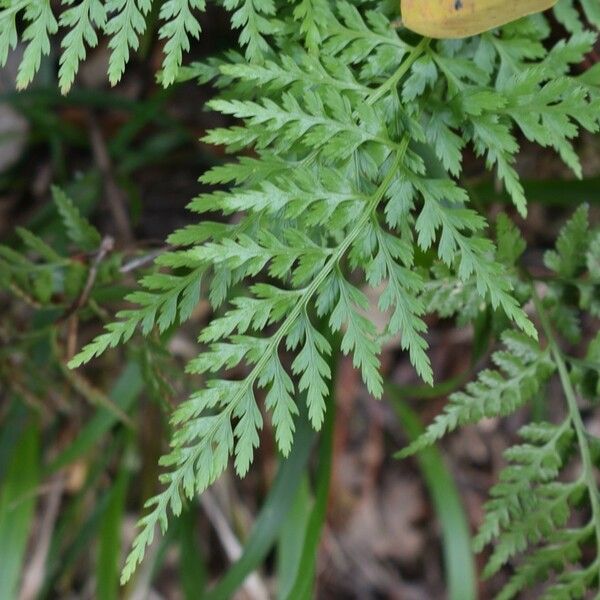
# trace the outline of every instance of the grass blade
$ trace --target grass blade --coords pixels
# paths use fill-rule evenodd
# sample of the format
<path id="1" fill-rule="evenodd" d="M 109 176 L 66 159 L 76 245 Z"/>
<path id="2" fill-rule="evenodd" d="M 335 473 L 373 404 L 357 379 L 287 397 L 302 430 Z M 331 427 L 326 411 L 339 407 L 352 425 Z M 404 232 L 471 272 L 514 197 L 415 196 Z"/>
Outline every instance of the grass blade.
<path id="1" fill-rule="evenodd" d="M 25 428 L 16 446 L 12 449 L 5 475 L 1 483 L 0 492 L 0 599 L 11 600 L 16 597 L 16 590 L 21 574 L 23 562 L 36 502 L 35 490 L 38 484 L 40 474 L 39 433 L 35 425 L 31 424 Z"/>
<path id="2" fill-rule="evenodd" d="M 123 454 L 123 445 L 120 436 L 115 436 L 92 461 L 87 462 L 85 482 L 71 497 L 65 495 L 60 517 L 54 532 L 48 556 L 45 582 L 40 598 L 46 598 L 59 582 L 61 577 L 73 568 L 82 555 L 88 555 L 96 543 L 104 514 L 111 496 L 112 488 L 105 489 L 103 483 L 104 477 L 115 461 L 115 455 Z M 90 497 L 94 497 L 94 504 L 90 508 L 89 501 Z"/>
<path id="3" fill-rule="evenodd" d="M 183 512 L 178 522 L 180 551 L 180 562 L 179 566 L 181 583 L 184 595 L 187 600 L 196 600 L 203 597 L 207 576 L 205 563 L 197 538 L 196 518 L 197 512 L 197 505 L 193 505 Z"/>
<path id="4" fill-rule="evenodd" d="M 319 449 L 319 459 L 316 486 L 315 502 L 308 521 L 301 555 L 293 585 L 290 591 L 286 596 L 287 600 L 308 600 L 313 597 L 315 561 L 322 530 L 325 521 L 330 485 L 333 448 L 333 436 L 335 416 L 335 402 L 332 400 L 327 408 Z M 334 394 L 330 394 L 330 398 L 334 398 Z M 332 376 L 332 382 L 336 377 Z"/>
<path id="5" fill-rule="evenodd" d="M 99 531 L 99 543 L 97 567 L 96 571 L 97 579 L 97 600 L 117 600 L 119 593 L 120 560 L 121 552 L 121 530 L 123 519 L 129 479 L 129 469 L 123 465 L 117 478 L 110 491 L 105 510 L 101 520 Z"/>
<path id="6" fill-rule="evenodd" d="M 416 457 L 425 481 L 441 526 L 448 595 L 449 600 L 473 600 L 477 597 L 476 576 L 473 554 L 471 548 L 471 538 L 467 518 L 457 489 L 451 474 L 447 468 L 440 452 L 435 445 L 420 452 Z M 423 428 L 417 416 L 400 397 L 390 394 L 388 388 L 388 396 L 394 409 L 410 440 L 414 440 L 423 432 Z"/>
<path id="7" fill-rule="evenodd" d="M 301 558 L 305 535 L 311 510 L 312 499 L 310 494 L 308 478 L 304 476 L 298 488 L 294 501 L 282 527 L 277 548 L 277 578 L 279 591 L 278 596 L 284 598 L 288 596 L 294 584 Z"/>

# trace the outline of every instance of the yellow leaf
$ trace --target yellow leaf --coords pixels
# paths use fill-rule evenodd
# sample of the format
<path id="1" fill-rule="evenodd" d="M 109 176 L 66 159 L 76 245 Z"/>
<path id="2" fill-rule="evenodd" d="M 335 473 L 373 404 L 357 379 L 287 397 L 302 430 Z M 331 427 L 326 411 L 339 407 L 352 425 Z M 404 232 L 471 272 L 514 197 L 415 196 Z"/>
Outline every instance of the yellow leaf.
<path id="1" fill-rule="evenodd" d="M 425 36 L 435 38 L 462 38 L 478 34 L 518 19 L 524 16 L 543 11 L 553 6 L 558 0 L 401 0 L 401 10 L 403 25 L 410 30 Z"/>

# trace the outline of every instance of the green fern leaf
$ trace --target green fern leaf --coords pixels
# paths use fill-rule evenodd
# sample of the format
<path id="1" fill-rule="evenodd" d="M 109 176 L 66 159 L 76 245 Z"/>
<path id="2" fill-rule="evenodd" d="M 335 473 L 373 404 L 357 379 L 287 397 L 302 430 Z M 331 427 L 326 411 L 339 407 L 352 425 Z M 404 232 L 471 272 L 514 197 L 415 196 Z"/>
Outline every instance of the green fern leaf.
<path id="1" fill-rule="evenodd" d="M 60 58 L 59 85 L 62 93 L 66 94 L 73 84 L 80 62 L 86 58 L 86 44 L 90 47 L 96 47 L 98 40 L 97 29 L 103 29 L 106 23 L 106 8 L 100 0 L 83 0 L 76 5 L 74 0 L 64 2 L 69 6 L 60 16 L 60 26 L 69 29 L 61 43 L 63 52 Z"/>
<path id="2" fill-rule="evenodd" d="M 139 45 L 139 39 L 146 27 L 146 15 L 150 10 L 151 4 L 150 0 L 109 0 L 106 5 L 107 13 L 111 15 L 106 23 L 105 32 L 110 36 L 109 47 L 111 51 L 108 69 L 108 75 L 111 85 L 116 85 L 123 75 L 126 64 L 129 60 L 131 50 L 136 51 Z"/>
<path id="3" fill-rule="evenodd" d="M 97 250 L 101 240 L 99 232 L 84 218 L 83 218 L 71 199 L 58 187 L 52 186 L 52 192 L 53 198 L 63 222 L 69 239 L 76 245 L 82 249 L 90 251 Z"/>
<path id="4" fill-rule="evenodd" d="M 42 56 L 47 56 L 50 52 L 50 36 L 58 31 L 58 24 L 52 12 L 49 0 L 32 0 L 26 4 L 24 19 L 27 25 L 21 38 L 27 43 L 17 74 L 17 88 L 22 89 L 27 87 L 34 77 L 40 66 Z"/>
<path id="5" fill-rule="evenodd" d="M 484 418 L 510 414 L 540 391 L 541 387 L 553 373 L 554 367 L 548 351 L 541 351 L 533 341 L 522 334 L 508 331 L 504 334 L 502 339 L 508 350 L 496 352 L 493 357 L 498 370 L 485 370 L 480 373 L 476 382 L 468 384 L 465 391 L 452 394 L 443 413 L 436 418 L 423 435 L 410 445 L 398 453 L 399 458 L 409 456 L 430 445 L 457 427 L 477 422 Z"/>

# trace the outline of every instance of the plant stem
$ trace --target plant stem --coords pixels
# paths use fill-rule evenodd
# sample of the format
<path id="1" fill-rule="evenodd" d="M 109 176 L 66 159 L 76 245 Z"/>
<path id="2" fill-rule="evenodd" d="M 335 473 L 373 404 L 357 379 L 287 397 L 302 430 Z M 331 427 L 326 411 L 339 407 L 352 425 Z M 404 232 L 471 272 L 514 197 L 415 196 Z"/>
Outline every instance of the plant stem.
<path id="1" fill-rule="evenodd" d="M 570 420 L 575 431 L 582 458 L 582 472 L 588 492 L 594 524 L 597 545 L 600 549 L 600 503 L 598 495 L 598 488 L 595 476 L 593 463 L 586 430 L 577 403 L 575 391 L 571 382 L 564 358 L 556 339 L 551 325 L 534 284 L 532 286 L 534 303 L 551 352 L 557 367 L 562 387 L 566 398 Z"/>
<path id="2" fill-rule="evenodd" d="M 413 48 L 407 57 L 393 75 L 386 80 L 383 84 L 374 90 L 367 100 L 367 104 L 372 105 L 383 96 L 391 89 L 396 86 L 412 65 L 425 51 L 428 47 L 430 42 L 430 38 L 423 38 L 418 45 Z"/>
<path id="3" fill-rule="evenodd" d="M 428 47 L 430 42 L 430 38 L 423 38 L 419 44 L 412 48 L 405 60 L 403 60 L 397 70 L 382 84 L 378 87 L 373 89 L 366 97 L 365 101 L 367 105 L 372 106 L 391 89 L 398 84 L 401 79 L 409 70 L 414 63 L 425 51 Z M 319 154 L 318 150 L 314 150 L 300 162 L 305 166 L 311 164 Z M 357 113 L 355 110 L 352 116 L 357 117 Z"/>

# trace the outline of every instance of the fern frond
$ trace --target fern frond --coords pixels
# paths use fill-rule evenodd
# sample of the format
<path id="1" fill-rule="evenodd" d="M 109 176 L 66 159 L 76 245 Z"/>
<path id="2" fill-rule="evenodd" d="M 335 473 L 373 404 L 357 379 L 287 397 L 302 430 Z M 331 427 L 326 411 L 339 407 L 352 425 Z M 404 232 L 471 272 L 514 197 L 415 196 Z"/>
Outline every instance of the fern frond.
<path id="1" fill-rule="evenodd" d="M 550 325 L 539 300 L 535 300 L 545 330 L 549 337 L 549 348 L 558 370 L 568 404 L 568 417 L 559 425 L 536 423 L 523 427 L 520 433 L 526 443 L 506 450 L 506 458 L 510 463 L 501 474 L 501 482 L 492 489 L 492 498 L 486 506 L 486 518 L 475 541 L 476 548 L 480 549 L 487 544 L 494 542 L 494 549 L 483 574 L 490 577 L 512 558 L 523 555 L 522 562 L 497 598 L 508 600 L 525 588 L 538 583 L 547 583 L 550 577 L 555 578 L 540 597 L 547 598 L 583 598 L 593 585 L 597 585 L 600 568 L 600 498 L 591 460 L 591 452 L 564 360 L 551 333 Z M 557 481 L 567 465 L 571 456 L 576 453 L 581 456 L 580 476 L 568 481 Z M 581 527 L 566 528 L 574 512 L 583 503 L 588 505 L 591 516 Z M 595 557 L 590 563 L 582 563 L 583 547 L 591 542 L 595 549 Z"/>
<path id="2" fill-rule="evenodd" d="M 231 460 L 240 476 L 249 470 L 264 422 L 256 398 L 261 388 L 280 452 L 287 455 L 293 441 L 299 392 L 304 392 L 313 427 L 322 425 L 330 371 L 325 358 L 332 351 L 322 328 L 337 334 L 372 395 L 381 395 L 380 347 L 384 338 L 396 339 L 423 380 L 432 382 L 424 317 L 429 306 L 465 315 L 492 310 L 505 329 L 508 321 L 523 332 L 505 334 L 507 350 L 494 354 L 498 369 L 485 371 L 464 393 L 454 395 L 448 411 L 429 432 L 429 442 L 462 423 L 509 412 L 537 394 L 556 364 L 533 340 L 538 334 L 521 305 L 531 294 L 531 286 L 519 280 L 516 265 L 523 247 L 517 232 L 505 223 L 498 233 L 498 250 L 488 237 L 486 220 L 469 205 L 468 195 L 455 180 L 461 175 L 463 150 L 468 143 L 502 179 L 522 214 L 527 204 L 514 165 L 519 148 L 515 128 L 543 144 L 556 146 L 570 166 L 578 168 L 566 145 L 582 127 L 593 131 L 598 124 L 594 86 L 569 75 L 572 62 L 591 43 L 589 34 L 552 50 L 543 43 L 550 31 L 543 17 L 528 19 L 474 39 L 450 44 L 422 39 L 413 47 L 410 36 L 390 25 L 390 15 L 345 2 L 332 6 L 302 2 L 291 9 L 278 11 L 270 0 L 225 0 L 247 53 L 232 52 L 186 70 L 185 76 L 211 82 L 223 92 L 209 106 L 237 124 L 210 131 L 203 140 L 234 152 L 250 148 L 252 154 L 213 168 L 201 177 L 204 184 L 229 186 L 197 197 L 189 206 L 194 213 L 231 216 L 230 223 L 204 220 L 174 233 L 168 241 L 181 247 L 160 257 L 156 271 L 142 280 L 141 289 L 127 298 L 138 306 L 127 310 L 71 362 L 75 367 L 131 336 L 136 329 L 163 331 L 189 315 L 199 296 L 201 277 L 215 315 L 199 335 L 202 351 L 187 368 L 206 377 L 205 385 L 174 412 L 172 448 L 165 460 L 164 488 L 151 501 L 123 575 L 126 580 L 141 560 L 158 524 L 166 527 L 169 513 L 179 514 L 183 502 L 211 485 Z M 147 5 L 136 0 L 111 0 L 112 70 L 115 80 L 142 32 Z M 169 63 L 163 78 L 175 78 L 183 50 L 199 29 L 191 11 L 203 5 L 178 2 L 163 4 L 163 31 Z M 373 288 L 386 324 L 378 331 L 370 319 L 365 284 Z M 416 268 L 415 253 L 435 261 L 433 269 Z M 443 301 L 447 286 L 460 291 Z M 536 94 L 544 101 L 532 108 Z"/>
<path id="3" fill-rule="evenodd" d="M 105 27 L 105 32 L 110 36 L 109 45 L 111 52 L 109 59 L 108 77 L 111 84 L 116 85 L 121 78 L 125 69 L 125 65 L 129 60 L 131 50 L 137 50 L 139 43 L 139 39 L 146 27 L 146 16 L 150 10 L 151 0 L 108 0 L 106 6 L 109 17 Z"/>
<path id="4" fill-rule="evenodd" d="M 86 276 L 86 268 L 78 258 L 73 258 L 63 250 L 57 250 L 43 239 L 27 229 L 16 227 L 16 233 L 22 244 L 17 250 L 0 245 L 0 267 L 2 283 L 15 294 L 37 307 L 47 305 L 55 309 L 66 303 L 76 300 L 84 287 Z M 62 239 L 64 248 L 73 246 L 80 252 L 97 252 L 100 246 L 101 238 L 99 233 L 79 211 L 75 204 L 60 188 L 53 186 L 52 191 L 54 201 L 61 221 L 55 230 Z M 97 279 L 101 280 L 107 276 L 100 268 Z"/>
<path id="5" fill-rule="evenodd" d="M 311 53 L 315 54 L 322 41 L 323 31 L 327 30 L 325 23 L 332 18 L 331 11 L 327 2 L 320 0 L 300 0 L 294 8 L 293 15 L 294 19 L 300 22 L 300 33 L 304 36 L 305 46 Z"/>
<path id="6" fill-rule="evenodd" d="M 475 423 L 485 418 L 510 414 L 537 394 L 552 374 L 555 368 L 548 351 L 541 351 L 531 339 L 517 332 L 507 331 L 502 337 L 507 351 L 497 351 L 492 358 L 498 368 L 494 370 L 483 370 L 476 381 L 468 384 L 465 390 L 451 395 L 443 413 L 439 414 L 423 435 L 410 445 L 398 453 L 398 457 L 406 457 L 428 446 L 460 426 Z"/>
<path id="7" fill-rule="evenodd" d="M 560 334 L 574 344 L 582 338 L 582 331 L 579 314 L 582 309 L 595 316 L 600 314 L 596 291 L 600 278 L 600 274 L 596 268 L 596 258 L 598 254 L 598 232 L 590 230 L 588 208 L 585 204 L 578 208 L 572 217 L 562 229 L 556 244 L 556 248 L 545 253 L 544 262 L 547 268 L 554 272 L 555 276 L 548 286 L 548 292 L 544 298 L 544 305 Z"/>
<path id="8" fill-rule="evenodd" d="M 316 150 L 327 160 L 333 161 L 341 159 L 368 142 L 374 142 L 385 146 L 391 150 L 398 148 L 398 144 L 385 135 L 378 115 L 366 105 L 362 108 L 359 123 L 354 120 L 350 104 L 340 95 L 330 88 L 323 96 L 315 92 L 305 93 L 304 106 L 291 94 L 283 93 L 281 105 L 265 98 L 262 103 L 234 100 L 214 100 L 209 103 L 210 107 L 224 114 L 230 115 L 246 120 L 247 128 L 214 129 L 202 141 L 213 144 L 224 144 L 235 150 L 247 145 L 255 145 L 259 148 L 275 143 L 278 151 L 283 152 L 289 150 L 295 145 Z"/>
<path id="9" fill-rule="evenodd" d="M 249 60 L 258 61 L 268 52 L 269 46 L 266 37 L 276 33 L 278 28 L 272 17 L 275 13 L 275 5 L 273 0 L 225 0 L 224 5 L 226 9 L 232 12 L 231 22 L 234 29 L 240 29 L 239 41 L 246 49 L 246 56 Z"/>
<path id="10" fill-rule="evenodd" d="M 174 82 L 178 74 L 182 61 L 183 53 L 190 49 L 190 37 L 197 39 L 201 30 L 199 22 L 192 12 L 195 10 L 203 12 L 205 8 L 205 0 L 167 0 L 160 8 L 160 18 L 164 22 L 159 31 L 159 38 L 167 40 L 163 49 L 165 56 L 163 62 L 162 81 L 165 86 Z"/>
<path id="11" fill-rule="evenodd" d="M 339 61 L 326 57 L 317 57 L 299 52 L 299 56 L 294 59 L 284 54 L 277 62 L 273 60 L 267 60 L 262 64 L 257 65 L 245 63 L 226 63 L 219 68 L 220 72 L 226 76 L 238 80 L 262 86 L 267 90 L 281 90 L 293 86 L 302 87 L 303 92 L 307 85 L 333 87 L 341 90 L 354 91 L 363 96 L 369 95 L 369 88 L 357 81 L 352 72 Z"/>
<path id="12" fill-rule="evenodd" d="M 588 205 L 581 205 L 576 211 L 566 225 L 562 228 L 556 243 L 556 249 L 548 251 L 543 258 L 546 266 L 562 277 L 566 279 L 579 275 L 585 266 L 585 258 L 589 240 Z"/>
<path id="13" fill-rule="evenodd" d="M 343 309 L 351 302 L 356 302 L 356 292 L 335 277 L 335 271 L 340 261 L 368 223 L 372 212 L 382 200 L 403 155 L 398 154 L 385 177 L 365 206 L 362 216 L 306 287 L 301 290 L 293 307 L 289 310 L 273 336 L 267 339 L 244 336 L 233 338 L 236 344 L 228 348 L 236 355 L 223 355 L 224 347 L 213 346 L 214 357 L 207 362 L 229 360 L 229 367 L 246 356 L 253 368 L 244 379 L 237 381 L 215 380 L 207 384 L 207 390 L 192 397 L 181 410 L 187 415 L 173 441 L 173 449 L 163 464 L 175 468 L 163 479 L 168 485 L 151 503 L 154 507 L 149 515 L 140 521 L 141 531 L 129 557 L 122 576 L 126 581 L 143 557 L 146 545 L 151 542 L 156 523 L 166 523 L 167 506 L 176 516 L 180 512 L 182 504 L 180 485 L 186 497 L 202 492 L 226 467 L 228 454 L 235 453 L 235 469 L 242 476 L 248 469 L 257 441 L 257 430 L 261 425 L 254 395 L 254 386 L 268 387 L 267 404 L 271 409 L 279 447 L 283 454 L 289 453 L 293 424 L 291 417 L 298 411 L 290 395 L 294 385 L 279 362 L 278 350 L 282 342 L 291 335 L 292 346 L 298 335 L 296 328 L 309 303 L 317 296 L 327 295 L 342 308 L 331 312 L 332 327 L 339 328 L 344 318 L 348 324 L 343 343 L 343 351 L 355 350 L 355 363 L 360 367 L 368 385 L 376 392 L 381 390 L 380 375 L 374 368 L 375 349 L 357 338 L 368 322 L 349 308 Z M 216 415 L 203 415 L 205 408 L 220 408 Z M 200 371 L 205 371 L 204 359 L 201 359 Z M 231 420 L 240 419 L 233 430 Z M 219 437 L 218 452 L 213 448 Z M 176 412 L 174 422 L 181 421 Z M 406 138 L 404 148 L 409 144 Z M 296 369 L 303 363 L 296 363 Z"/>
<path id="14" fill-rule="evenodd" d="M 99 232 L 85 219 L 83 218 L 71 199 L 59 188 L 53 185 L 52 190 L 53 199 L 60 215 L 67 233 L 71 241 L 79 247 L 85 250 L 91 251 L 97 249 L 101 239 Z"/>
<path id="15" fill-rule="evenodd" d="M 16 47 L 18 41 L 17 26 L 17 14 L 24 9 L 27 4 L 27 0 L 21 0 L 21 2 L 15 3 L 0 9 L 0 67 L 6 64 L 10 51 Z"/>
<path id="16" fill-rule="evenodd" d="M 58 23 L 52 11 L 49 0 L 31 0 L 25 5 L 24 18 L 27 25 L 23 33 L 22 39 L 27 43 L 17 74 L 17 88 L 22 89 L 27 87 L 40 67 L 42 56 L 50 54 L 50 36 L 58 31 Z"/>
<path id="17" fill-rule="evenodd" d="M 366 11 L 365 20 L 357 8 L 348 2 L 342 1 L 337 4 L 338 20 L 335 24 L 328 25 L 324 35 L 326 39 L 322 48 L 322 54 L 336 56 L 345 64 L 359 64 L 366 59 L 367 63 L 361 68 L 360 75 L 365 79 L 374 77 L 373 69 L 377 68 L 385 73 L 394 65 L 399 64 L 410 49 L 409 45 L 399 37 L 383 14 L 373 11 Z"/>
<path id="18" fill-rule="evenodd" d="M 159 331 L 164 331 L 179 319 L 181 321 L 188 319 L 199 300 L 201 280 L 205 267 L 198 267 L 187 275 L 180 276 L 156 274 L 147 276 L 141 283 L 151 291 L 137 291 L 127 295 L 125 299 L 137 305 L 136 309 L 123 310 L 117 313 L 118 321 L 108 324 L 105 331 L 84 347 L 69 363 L 69 368 L 75 368 L 121 343 L 128 341 L 133 336 L 138 326 L 145 335 L 157 324 Z"/>
<path id="19" fill-rule="evenodd" d="M 475 382 L 468 384 L 465 391 L 451 396 L 448 404 L 420 438 L 399 453 L 402 457 L 418 452 L 458 426 L 485 418 L 507 415 L 538 393 L 554 373 L 558 373 L 566 401 L 566 417 L 559 423 L 534 422 L 522 427 L 519 432 L 522 443 L 510 447 L 504 454 L 507 463 L 485 506 L 485 518 L 474 541 L 475 551 L 481 551 L 490 544 L 493 549 L 482 575 L 490 577 L 509 564 L 515 564 L 514 572 L 496 598 L 509 600 L 528 587 L 542 584 L 541 599 L 565 599 L 582 598 L 598 588 L 600 569 L 600 497 L 595 473 L 593 439 L 586 431 L 575 394 L 575 384 L 590 397 L 596 397 L 598 376 L 594 366 L 598 353 L 597 335 L 590 344 L 585 362 L 566 357 L 559 348 L 554 330 L 560 328 L 564 301 L 561 296 L 564 286 L 586 285 L 595 268 L 592 259 L 596 230 L 590 231 L 587 206 L 579 208 L 560 233 L 555 249 L 546 254 L 545 261 L 557 277 L 549 282 L 545 298 L 541 300 L 531 282 L 526 283 L 547 341 L 544 351 L 532 340 L 514 332 L 503 335 L 508 351 L 497 351 L 492 357 L 499 370 L 484 370 Z M 498 223 L 499 253 L 505 265 L 514 265 L 523 250 L 522 240 L 506 218 Z M 433 299 L 443 311 L 458 312 L 462 296 L 446 301 L 434 295 Z M 574 518 L 583 508 L 584 522 Z M 592 558 L 586 557 L 589 548 L 593 549 Z M 450 278 L 443 273 L 442 281 Z M 587 303 L 580 307 L 588 311 Z"/>
<path id="20" fill-rule="evenodd" d="M 96 46 L 98 42 L 97 30 L 105 27 L 107 14 L 105 5 L 99 0 L 82 0 L 75 5 L 75 0 L 66 0 L 65 4 L 69 7 L 60 15 L 60 26 L 69 29 L 61 43 L 63 51 L 60 58 L 59 79 L 59 86 L 63 94 L 67 93 L 73 84 L 80 62 L 86 58 L 86 44 L 92 48 Z"/>
<path id="21" fill-rule="evenodd" d="M 414 258 L 412 244 L 407 240 L 395 237 L 384 231 L 377 222 L 375 228 L 378 250 L 367 273 L 367 281 L 374 287 L 380 285 L 383 281 L 387 282 L 386 288 L 379 298 L 379 309 L 384 312 L 391 309 L 392 313 L 388 323 L 386 334 L 393 335 L 400 333 L 402 349 L 409 351 L 410 359 L 420 377 L 427 383 L 433 384 L 433 375 L 430 362 L 426 352 L 428 345 L 423 336 L 427 328 L 422 318 L 426 308 L 416 295 L 422 288 L 423 282 L 419 275 L 411 270 Z"/>

